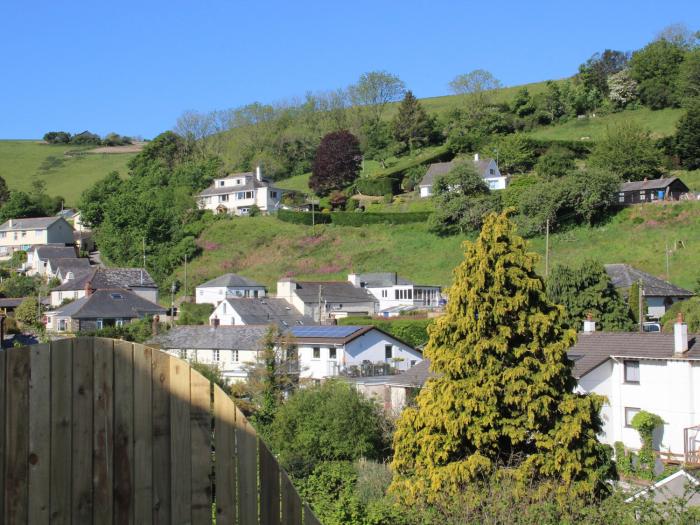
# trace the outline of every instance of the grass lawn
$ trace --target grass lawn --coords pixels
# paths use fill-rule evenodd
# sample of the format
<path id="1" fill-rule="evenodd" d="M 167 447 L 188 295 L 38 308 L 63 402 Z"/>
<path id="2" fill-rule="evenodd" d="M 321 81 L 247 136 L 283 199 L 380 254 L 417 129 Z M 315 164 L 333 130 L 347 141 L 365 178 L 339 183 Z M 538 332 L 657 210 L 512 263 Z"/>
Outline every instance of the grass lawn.
<path id="1" fill-rule="evenodd" d="M 204 232 L 198 241 L 204 252 L 188 265 L 188 282 L 190 287 L 227 272 L 239 273 L 259 281 L 274 291 L 277 279 L 287 275 L 300 279 L 345 280 L 350 271 L 396 271 L 404 277 L 423 284 L 450 285 L 452 278 L 452 270 L 462 259 L 461 243 L 467 238 L 461 236 L 441 238 L 428 232 L 425 224 L 395 225 L 370 225 L 359 228 L 328 225 L 317 226 L 315 236 L 311 227 L 286 223 L 271 217 L 230 218 L 215 222 Z M 557 264 L 576 264 L 588 258 L 605 263 L 628 263 L 659 277 L 665 278 L 665 249 L 667 240 L 672 250 L 670 257 L 670 281 L 691 290 L 700 275 L 695 262 L 700 256 L 700 202 L 686 202 L 675 204 L 654 204 L 626 208 L 604 225 L 594 228 L 578 227 L 562 233 L 553 234 L 550 239 L 550 268 Z M 532 250 L 544 256 L 544 238 L 530 240 Z M 181 268 L 175 273 L 182 282 L 185 271 Z M 544 272 L 544 261 L 541 257 L 538 267 L 540 272 Z M 677 241 L 683 241 L 684 247 L 673 248 Z"/>
<path id="2" fill-rule="evenodd" d="M 581 140 L 585 137 L 593 141 L 601 139 L 605 134 L 607 127 L 623 121 L 628 122 L 633 122 L 652 131 L 653 136 L 660 137 L 671 135 L 675 133 L 675 127 L 678 120 L 683 113 L 682 109 L 667 109 L 654 111 L 647 108 L 640 108 L 593 118 L 573 119 L 558 125 L 548 126 L 540 128 L 528 133 L 532 138 L 555 140 Z"/>
<path id="3" fill-rule="evenodd" d="M 76 205 L 83 190 L 112 171 L 118 171 L 123 175 L 127 173 L 126 164 L 136 154 L 105 154 L 87 154 L 72 156 L 63 155 L 68 151 L 84 151 L 91 147 L 78 147 L 70 145 L 49 145 L 34 141 L 18 141 L 0 140 L 0 176 L 5 179 L 10 189 L 30 191 L 34 177 L 38 177 L 46 182 L 46 190 L 49 195 L 59 195 L 65 198 L 67 206 Z"/>

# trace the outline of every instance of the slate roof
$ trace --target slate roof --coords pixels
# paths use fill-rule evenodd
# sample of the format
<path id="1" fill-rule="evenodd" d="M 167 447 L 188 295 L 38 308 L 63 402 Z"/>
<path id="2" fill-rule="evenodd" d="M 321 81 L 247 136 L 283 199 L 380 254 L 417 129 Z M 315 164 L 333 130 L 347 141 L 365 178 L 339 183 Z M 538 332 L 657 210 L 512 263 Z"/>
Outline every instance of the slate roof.
<path id="1" fill-rule="evenodd" d="M 58 273 L 59 269 L 64 278 L 67 272 L 74 272 L 89 269 L 90 265 L 89 259 L 85 258 L 50 258 L 48 261 L 54 273 Z"/>
<path id="2" fill-rule="evenodd" d="M 250 287 L 263 288 L 265 286 L 251 279 L 232 273 L 227 273 L 197 286 L 197 288 L 207 288 L 230 287 Z"/>
<path id="3" fill-rule="evenodd" d="M 83 290 L 89 281 L 93 289 L 116 288 L 120 288 L 129 289 L 133 287 L 144 288 L 157 288 L 157 285 L 148 272 L 139 268 L 87 268 L 74 271 L 74 279 L 63 283 L 57 287 L 52 289 L 52 291 L 70 291 Z"/>
<path id="4" fill-rule="evenodd" d="M 438 178 L 448 173 L 462 162 L 469 162 L 467 161 L 452 161 L 448 162 L 432 163 L 418 186 L 433 186 L 437 179 Z M 478 174 L 483 178 L 485 177 L 488 166 L 493 159 L 491 158 L 481 158 L 477 161 L 472 161 Z"/>
<path id="5" fill-rule="evenodd" d="M 380 287 L 388 287 L 396 285 L 413 285 L 414 283 L 406 279 L 399 277 L 396 272 L 377 272 L 373 273 L 366 273 L 358 274 L 357 277 L 363 287 L 369 288 Z"/>
<path id="6" fill-rule="evenodd" d="M 0 298 L 0 308 L 16 308 L 20 304 L 27 298 L 22 297 L 20 298 Z M 44 305 L 49 305 L 51 300 L 47 297 L 42 297 L 41 302 Z"/>
<path id="7" fill-rule="evenodd" d="M 621 185 L 620 192 L 640 191 L 644 190 L 665 189 L 677 180 L 685 187 L 685 192 L 690 191 L 688 187 L 677 177 L 672 177 L 668 178 L 663 178 L 640 181 L 625 182 Z"/>
<path id="8" fill-rule="evenodd" d="M 315 325 L 315 320 L 300 313 L 288 303 L 285 299 L 265 297 L 263 298 L 237 298 L 226 302 L 231 306 L 241 318 L 244 324 L 249 325 L 268 325 L 272 323 L 276 324 L 283 330 L 289 327 L 303 325 Z"/>
<path id="9" fill-rule="evenodd" d="M 692 297 L 694 293 L 657 278 L 647 273 L 637 269 L 627 264 L 606 264 L 605 269 L 613 285 L 617 288 L 628 288 L 635 282 L 642 281 L 645 296 L 657 296 L 664 297 L 668 296 L 677 297 Z"/>
<path id="10" fill-rule="evenodd" d="M 228 194 L 232 194 L 241 191 L 247 191 L 256 189 L 269 187 L 271 189 L 279 190 L 273 186 L 272 182 L 264 178 L 260 181 L 257 180 L 253 173 L 242 173 L 228 176 L 224 179 L 245 178 L 244 184 L 232 186 L 212 186 L 200 192 L 200 196 L 204 196 Z"/>
<path id="11" fill-rule="evenodd" d="M 356 303 L 373 303 L 377 302 L 376 298 L 366 291 L 361 288 L 357 288 L 349 282 L 327 281 L 329 282 L 304 282 L 294 281 L 296 285 L 296 295 L 305 303 L 318 303 L 319 297 L 319 288 L 321 288 L 321 300 L 331 303 L 349 304 Z"/>
<path id="12" fill-rule="evenodd" d="M 197 326 L 176 326 L 168 331 L 157 336 L 148 341 L 147 344 L 157 345 L 165 349 L 208 349 L 231 350 L 257 350 L 261 347 L 261 343 L 269 330 L 269 326 L 253 326 L 249 325 L 239 326 L 222 326 L 216 327 L 204 325 Z"/>
<path id="13" fill-rule="evenodd" d="M 7 221 L 0 226 L 0 231 L 30 230 L 33 229 L 46 229 L 58 220 L 65 220 L 60 217 L 38 217 L 36 218 L 32 218 L 12 219 L 12 225 L 10 228 L 10 220 Z"/>
<path id="14" fill-rule="evenodd" d="M 166 309 L 141 297 L 130 291 L 123 289 L 102 289 L 68 304 L 56 310 L 55 315 L 59 317 L 69 317 L 75 319 L 120 318 L 140 318 L 147 315 L 164 314 Z"/>
<path id="15" fill-rule="evenodd" d="M 79 258 L 73 246 L 67 246 L 63 244 L 49 244 L 45 245 L 39 245 L 34 247 L 40 260 L 59 259 L 67 259 L 71 258 L 75 259 Z"/>
<path id="16" fill-rule="evenodd" d="M 655 483 L 650 487 L 639 492 L 625 501 L 627 503 L 641 497 L 651 495 L 653 501 L 657 503 L 668 502 L 673 499 L 678 498 L 684 499 L 688 505 L 696 507 L 700 506 L 700 481 L 682 469 Z"/>
<path id="17" fill-rule="evenodd" d="M 577 342 L 568 352 L 568 356 L 574 363 L 573 376 L 578 379 L 608 360 L 611 356 L 646 359 L 665 359 L 700 360 L 700 335 L 689 334 L 688 341 L 689 350 L 680 356 L 674 354 L 674 333 L 655 333 L 623 332 L 616 333 L 604 332 L 595 332 L 591 333 L 580 333 Z"/>

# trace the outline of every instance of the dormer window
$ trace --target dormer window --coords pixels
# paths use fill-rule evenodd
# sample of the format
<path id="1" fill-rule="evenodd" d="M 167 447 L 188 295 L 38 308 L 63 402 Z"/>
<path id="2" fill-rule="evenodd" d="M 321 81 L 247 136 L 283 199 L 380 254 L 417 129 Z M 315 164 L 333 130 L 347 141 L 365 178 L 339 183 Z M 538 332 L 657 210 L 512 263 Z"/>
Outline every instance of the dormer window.
<path id="1" fill-rule="evenodd" d="M 225 186 L 225 182 L 226 181 L 222 180 L 220 181 L 219 182 L 219 186 L 221 187 Z"/>
<path id="2" fill-rule="evenodd" d="M 235 183 L 236 185 L 240 185 L 242 184 L 242 180 L 240 179 L 236 179 Z"/>

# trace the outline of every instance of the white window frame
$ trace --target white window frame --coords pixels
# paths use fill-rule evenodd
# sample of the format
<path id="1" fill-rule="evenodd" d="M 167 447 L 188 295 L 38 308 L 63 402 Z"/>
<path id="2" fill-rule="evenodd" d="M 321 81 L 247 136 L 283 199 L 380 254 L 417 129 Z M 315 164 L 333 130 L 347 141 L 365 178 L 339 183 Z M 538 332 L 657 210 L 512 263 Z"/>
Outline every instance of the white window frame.
<path id="1" fill-rule="evenodd" d="M 239 360 L 239 350 L 235 349 L 233 350 L 232 351 L 232 361 L 234 362 L 238 362 Z"/>
<path id="2" fill-rule="evenodd" d="M 102 318 L 96 320 L 96 327 L 98 330 L 103 328 L 104 323 Z"/>
<path id="3" fill-rule="evenodd" d="M 312 360 L 320 360 L 321 356 L 321 347 L 317 346 L 313 346 L 315 347 L 312 347 Z"/>
<path id="4" fill-rule="evenodd" d="M 625 384 L 640 384 L 640 360 L 623 360 L 623 379 Z"/>
<path id="5" fill-rule="evenodd" d="M 624 420 L 626 428 L 632 428 L 631 422 L 635 415 L 641 411 L 641 408 L 635 407 L 624 407 Z"/>
<path id="6" fill-rule="evenodd" d="M 213 352 L 213 362 L 218 363 L 220 362 L 220 350 L 216 349 L 214 349 Z"/>
<path id="7" fill-rule="evenodd" d="M 337 360 L 337 349 L 334 347 L 329 347 L 328 349 L 329 355 L 329 359 L 332 360 Z"/>

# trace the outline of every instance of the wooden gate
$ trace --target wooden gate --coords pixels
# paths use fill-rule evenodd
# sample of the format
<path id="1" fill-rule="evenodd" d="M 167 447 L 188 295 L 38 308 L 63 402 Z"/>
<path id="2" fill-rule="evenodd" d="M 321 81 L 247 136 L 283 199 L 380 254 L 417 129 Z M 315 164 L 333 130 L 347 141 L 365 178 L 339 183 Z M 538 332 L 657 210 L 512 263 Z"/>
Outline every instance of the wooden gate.
<path id="1" fill-rule="evenodd" d="M 20 524 L 59 523 L 98 524 L 120 523 L 278 525 L 316 525 L 318 520 L 300 498 L 282 468 L 229 397 L 185 362 L 158 350 L 124 341 L 99 338 L 78 338 L 0 351 L 0 421 L 3 425 L 0 440 L 0 513 L 5 523 Z"/>

